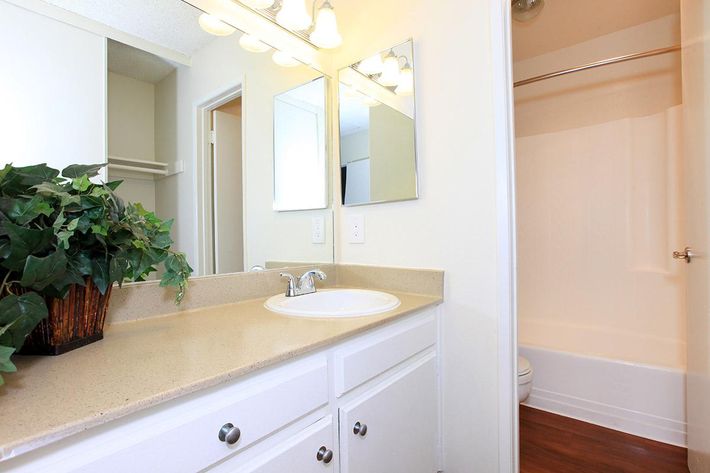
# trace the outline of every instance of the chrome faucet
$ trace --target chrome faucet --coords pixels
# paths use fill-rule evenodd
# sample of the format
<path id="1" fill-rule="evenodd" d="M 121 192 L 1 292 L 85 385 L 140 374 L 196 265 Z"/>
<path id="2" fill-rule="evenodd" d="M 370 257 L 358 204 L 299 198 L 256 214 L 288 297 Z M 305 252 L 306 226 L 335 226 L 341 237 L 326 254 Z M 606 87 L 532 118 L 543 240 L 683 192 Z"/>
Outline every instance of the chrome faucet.
<path id="1" fill-rule="evenodd" d="M 290 273 L 280 273 L 280 277 L 287 278 L 288 283 L 286 293 L 285 292 L 286 297 L 293 297 L 308 294 L 315 293 L 316 291 L 314 276 L 321 280 L 325 280 L 327 276 L 324 272 L 318 269 L 306 271 L 298 280 Z"/>

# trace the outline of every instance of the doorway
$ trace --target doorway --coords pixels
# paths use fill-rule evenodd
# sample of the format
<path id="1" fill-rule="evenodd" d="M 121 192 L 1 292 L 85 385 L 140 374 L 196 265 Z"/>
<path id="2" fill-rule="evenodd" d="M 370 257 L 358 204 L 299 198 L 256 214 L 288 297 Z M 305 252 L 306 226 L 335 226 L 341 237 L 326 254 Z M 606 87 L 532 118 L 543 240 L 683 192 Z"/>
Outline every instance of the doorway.
<path id="1" fill-rule="evenodd" d="M 710 362 L 708 358 L 707 273 L 704 249 L 707 245 L 707 215 L 703 213 L 707 191 L 707 114 L 701 98 L 706 87 L 708 7 L 697 1 L 623 2 L 602 0 L 591 5 L 584 1 L 551 2 L 512 0 L 513 55 L 515 88 L 517 262 L 518 336 L 532 367 L 532 391 L 521 414 L 524 422 L 542 424 L 574 418 L 640 437 L 648 458 L 666 451 L 679 470 L 657 462 L 656 471 L 685 471 L 685 446 L 690 448 L 691 471 L 710 471 L 708 416 L 700 398 L 709 391 Z M 548 448 L 533 447 L 550 462 L 573 450 L 572 444 L 543 436 Z M 531 429 L 521 428 L 521 471 L 526 471 L 526 459 L 532 448 L 525 437 Z M 632 445 L 633 441 L 610 431 L 601 437 L 620 439 L 620 447 Z M 581 462 L 583 448 L 569 460 Z M 623 460 L 635 463 L 632 452 Z M 564 417 L 545 417 L 550 412 Z"/>
<path id="2" fill-rule="evenodd" d="M 243 87 L 239 84 L 217 94 L 196 107 L 196 136 L 197 152 L 195 165 L 197 196 L 196 217 L 197 225 L 196 232 L 198 246 L 197 273 L 201 275 L 221 274 L 244 271 L 244 257 L 245 245 L 244 224 L 246 210 L 244 172 L 246 165 L 244 134 L 245 127 Z"/>
<path id="3" fill-rule="evenodd" d="M 213 239 L 212 244 L 213 266 L 215 274 L 231 273 L 244 271 L 243 210 L 243 200 L 242 177 L 243 171 L 242 140 L 242 97 L 239 96 L 211 111 L 211 131 L 210 135 L 211 153 L 212 213 Z"/>

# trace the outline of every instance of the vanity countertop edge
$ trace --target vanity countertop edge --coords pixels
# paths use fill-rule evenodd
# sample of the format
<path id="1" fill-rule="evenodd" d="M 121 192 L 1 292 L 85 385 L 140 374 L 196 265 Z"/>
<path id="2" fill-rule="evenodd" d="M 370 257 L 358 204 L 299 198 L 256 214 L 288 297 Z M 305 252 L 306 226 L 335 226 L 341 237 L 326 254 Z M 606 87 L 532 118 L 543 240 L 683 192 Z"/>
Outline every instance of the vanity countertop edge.
<path id="1" fill-rule="evenodd" d="M 104 340 L 57 357 L 16 357 L 19 372 L 0 389 L 0 402 L 4 413 L 0 420 L 0 462 L 37 449 L 72 435 L 174 399 L 231 381 L 259 370 L 329 346 L 402 317 L 442 303 L 442 297 L 389 291 L 401 300 L 401 305 L 393 310 L 372 316 L 337 319 L 312 319 L 288 317 L 271 312 L 264 307 L 265 298 L 192 310 L 159 317 L 107 326 Z"/>

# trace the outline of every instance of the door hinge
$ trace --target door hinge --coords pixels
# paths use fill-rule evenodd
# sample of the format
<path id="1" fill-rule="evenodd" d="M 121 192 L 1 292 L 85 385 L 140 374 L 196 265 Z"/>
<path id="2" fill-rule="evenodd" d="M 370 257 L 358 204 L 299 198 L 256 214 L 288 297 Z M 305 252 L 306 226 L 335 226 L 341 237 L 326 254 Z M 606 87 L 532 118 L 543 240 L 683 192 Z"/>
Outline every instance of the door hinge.
<path id="1" fill-rule="evenodd" d="M 216 132 L 215 130 L 211 130 L 209 133 L 209 141 L 211 144 L 215 144 L 216 140 Z"/>

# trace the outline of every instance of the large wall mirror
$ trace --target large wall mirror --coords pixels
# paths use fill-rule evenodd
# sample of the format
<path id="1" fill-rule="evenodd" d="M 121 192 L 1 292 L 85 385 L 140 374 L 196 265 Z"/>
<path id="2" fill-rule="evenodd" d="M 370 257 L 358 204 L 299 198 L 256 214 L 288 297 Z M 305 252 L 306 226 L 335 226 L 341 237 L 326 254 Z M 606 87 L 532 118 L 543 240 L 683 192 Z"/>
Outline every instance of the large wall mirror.
<path id="1" fill-rule="evenodd" d="M 105 69 L 84 79 L 106 93 L 106 157 L 92 152 L 93 162 L 108 161 L 104 179 L 124 181 L 116 192 L 127 201 L 139 202 L 162 218 L 174 218 L 173 233 L 176 249 L 185 252 L 197 275 L 226 273 L 304 263 L 327 263 L 333 261 L 332 212 L 328 195 L 330 157 L 328 149 L 326 97 L 328 77 L 224 23 L 202 25 L 213 29 L 212 35 L 199 25 L 204 12 L 185 1 L 175 0 L 165 15 L 147 15 L 141 26 L 145 37 L 160 39 L 167 36 L 187 61 L 159 56 L 111 39 L 107 40 Z M 93 10 L 81 1 L 69 7 L 81 16 Z M 60 169 L 67 163 L 53 162 L 53 155 L 45 153 L 41 159 Z M 73 67 L 73 63 L 65 63 L 62 70 Z M 137 3 L 135 9 L 150 8 Z M 130 12 L 133 18 L 141 12 Z"/>
<path id="2" fill-rule="evenodd" d="M 339 71 L 339 101 L 341 188 L 342 205 L 349 206 L 416 199 L 418 195 L 415 128 L 414 67 L 412 40 L 403 43 L 377 53 Z"/>
<path id="3" fill-rule="evenodd" d="M 326 78 L 322 77 L 275 96 L 274 105 L 274 209 L 281 211 L 319 209 L 327 208 L 328 203 L 327 168 L 326 102 L 325 98 L 327 89 Z"/>

